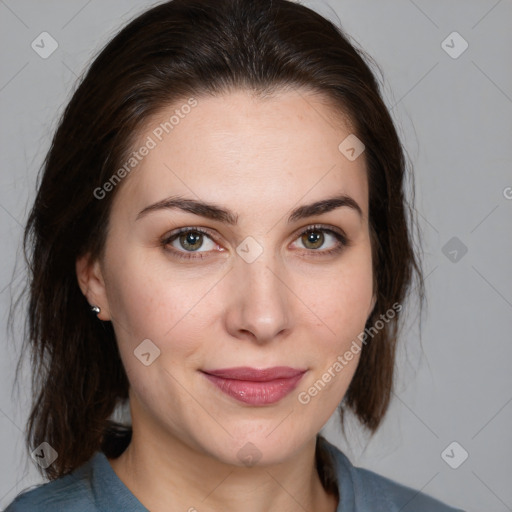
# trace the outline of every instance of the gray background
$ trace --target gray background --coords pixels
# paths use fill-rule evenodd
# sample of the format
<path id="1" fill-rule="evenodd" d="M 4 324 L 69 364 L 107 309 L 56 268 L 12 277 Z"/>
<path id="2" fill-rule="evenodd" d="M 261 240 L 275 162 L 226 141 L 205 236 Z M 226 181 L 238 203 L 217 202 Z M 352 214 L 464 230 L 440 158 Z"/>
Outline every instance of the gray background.
<path id="1" fill-rule="evenodd" d="M 385 423 L 373 439 L 364 438 L 355 422 L 349 422 L 349 443 L 343 442 L 335 416 L 330 420 L 323 433 L 342 448 L 356 465 L 361 465 L 469 511 L 512 511 L 512 408 L 511 345 L 512 315 L 511 260 L 512 162 L 512 30 L 512 2 L 508 0 L 451 1 L 431 0 L 332 0 L 328 3 L 302 1 L 342 25 L 351 37 L 373 57 L 384 73 L 384 93 L 416 171 L 417 209 L 423 240 L 428 305 L 421 329 L 421 345 L 416 314 L 411 314 L 403 335 L 398 360 L 399 372 L 393 401 Z M 20 237 L 35 186 L 36 176 L 57 121 L 78 77 L 94 55 L 122 24 L 153 3 L 133 0 L 45 0 L 0 0 L 1 74 L 0 82 L 1 134 L 0 205 L 0 309 L 2 328 L 6 325 L 12 295 L 18 290 L 24 273 L 19 251 Z M 23 446 L 23 432 L 28 410 L 30 368 L 25 367 L 20 395 L 11 393 L 21 339 L 19 325 L 13 337 L 2 333 L 0 412 L 0 509 L 6 506 L 19 491 L 41 480 Z M 48 31 L 60 46 L 51 56 L 43 60 L 30 46 L 42 31 Z M 440 44 L 456 30 L 470 46 L 457 58 L 450 57 Z M 455 470 L 440 455 L 453 440 L 460 444 L 449 454 L 452 464 L 460 460 L 463 448 L 470 456 Z M 461 50 L 461 40 L 448 41 L 452 52 Z M 457 238 L 454 245 L 443 249 L 452 236 Z M 468 249 L 462 258 L 462 244 Z"/>

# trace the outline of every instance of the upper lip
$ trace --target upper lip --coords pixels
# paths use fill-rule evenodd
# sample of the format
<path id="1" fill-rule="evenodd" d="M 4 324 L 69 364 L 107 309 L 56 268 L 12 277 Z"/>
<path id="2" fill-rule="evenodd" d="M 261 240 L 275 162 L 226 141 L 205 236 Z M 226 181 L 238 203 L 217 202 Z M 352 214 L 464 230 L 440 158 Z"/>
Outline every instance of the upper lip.
<path id="1" fill-rule="evenodd" d="M 218 377 L 229 379 L 260 382 L 271 381 L 276 379 L 291 378 L 299 375 L 305 372 L 307 370 L 283 366 L 275 367 L 259 369 L 248 367 L 239 367 L 209 370 L 201 370 L 205 373 Z"/>

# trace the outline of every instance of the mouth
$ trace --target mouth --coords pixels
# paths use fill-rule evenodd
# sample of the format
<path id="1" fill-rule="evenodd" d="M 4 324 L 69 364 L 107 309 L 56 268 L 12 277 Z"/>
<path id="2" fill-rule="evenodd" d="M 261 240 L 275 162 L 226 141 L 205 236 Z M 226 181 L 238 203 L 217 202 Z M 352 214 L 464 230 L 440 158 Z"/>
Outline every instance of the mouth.
<path id="1" fill-rule="evenodd" d="M 211 370 L 201 370 L 207 379 L 225 394 L 241 402 L 255 406 L 262 406 L 277 403 L 292 391 L 298 384 L 307 370 L 281 366 L 264 369 L 258 369 L 247 367 L 242 367 Z"/>

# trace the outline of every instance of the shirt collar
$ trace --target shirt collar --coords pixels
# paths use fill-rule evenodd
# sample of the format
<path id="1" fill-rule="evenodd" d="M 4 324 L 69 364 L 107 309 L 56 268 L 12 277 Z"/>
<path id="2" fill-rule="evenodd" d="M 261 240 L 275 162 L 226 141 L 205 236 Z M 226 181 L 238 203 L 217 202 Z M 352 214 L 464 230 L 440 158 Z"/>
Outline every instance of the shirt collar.
<path id="1" fill-rule="evenodd" d="M 326 449 L 331 456 L 331 459 L 334 466 L 337 482 L 339 497 L 337 512 L 354 512 L 356 509 L 355 500 L 353 475 L 354 467 L 346 456 L 335 446 L 322 437 L 320 446 Z"/>
<path id="2" fill-rule="evenodd" d="M 97 451 L 91 460 L 92 473 L 91 477 L 95 503 L 99 511 L 104 512 L 115 510 L 123 510 L 123 512 L 149 512 L 132 493 L 125 485 L 117 475 L 103 452 Z"/>

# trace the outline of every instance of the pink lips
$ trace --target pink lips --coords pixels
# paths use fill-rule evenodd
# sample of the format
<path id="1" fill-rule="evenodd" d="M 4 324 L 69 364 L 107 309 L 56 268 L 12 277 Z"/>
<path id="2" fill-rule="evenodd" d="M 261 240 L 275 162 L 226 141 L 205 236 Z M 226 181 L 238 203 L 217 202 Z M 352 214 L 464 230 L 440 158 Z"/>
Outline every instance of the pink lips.
<path id="1" fill-rule="evenodd" d="M 307 370 L 297 369 L 282 366 L 258 370 L 254 368 L 246 367 L 231 368 L 202 371 L 209 380 L 225 393 L 234 398 L 242 402 L 253 405 L 266 405 L 278 402 L 280 400 L 294 389 L 306 371 Z"/>

